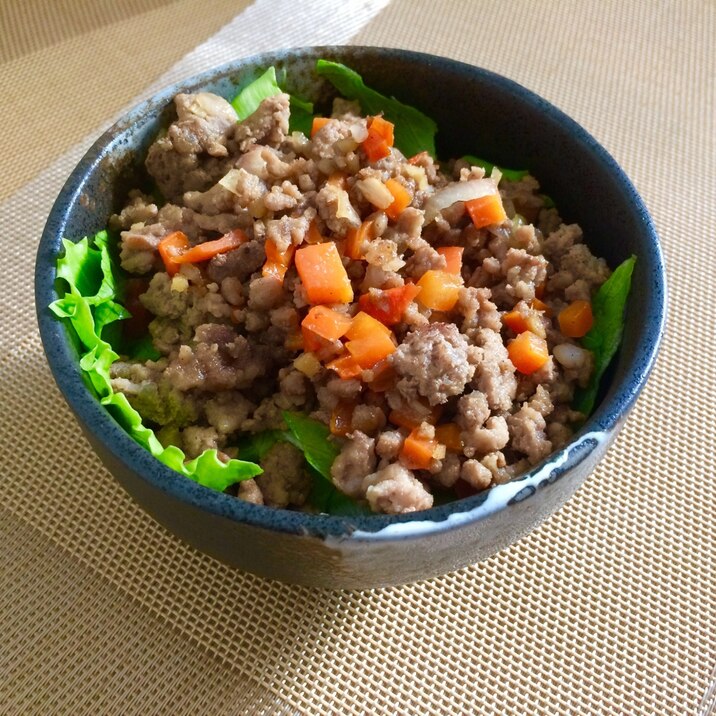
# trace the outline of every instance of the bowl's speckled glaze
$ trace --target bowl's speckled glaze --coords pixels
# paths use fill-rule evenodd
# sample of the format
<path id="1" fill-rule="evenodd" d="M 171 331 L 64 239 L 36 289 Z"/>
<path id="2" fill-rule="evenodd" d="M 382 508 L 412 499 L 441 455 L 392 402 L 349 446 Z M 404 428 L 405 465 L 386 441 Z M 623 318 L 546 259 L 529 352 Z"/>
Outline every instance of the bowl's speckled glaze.
<path id="1" fill-rule="evenodd" d="M 587 477 L 615 437 L 646 380 L 657 353 L 665 318 L 665 276 L 658 238 L 644 204 L 623 171 L 595 139 L 561 111 L 516 83 L 487 71 L 452 60 L 408 51 L 360 47 L 325 47 L 281 51 L 233 62 L 167 89 L 131 111 L 95 143 L 66 182 L 50 214 L 39 248 L 36 267 L 36 303 L 42 341 L 55 379 L 89 441 L 109 471 L 150 515 L 186 542 L 228 564 L 270 578 L 328 588 L 365 588 L 396 584 L 427 578 L 474 563 L 515 542 L 563 504 Z M 439 127 L 438 154 L 443 157 L 474 153 L 508 167 L 528 167 L 556 202 L 565 221 L 579 222 L 593 251 L 615 266 L 633 252 L 638 256 L 622 347 L 607 377 L 608 385 L 596 410 L 570 444 L 521 478 L 480 494 L 413 515 L 352 518 L 311 515 L 256 506 L 203 487 L 165 467 L 131 439 L 104 410 L 84 382 L 65 327 L 46 308 L 55 297 L 55 267 L 62 236 L 75 240 L 104 228 L 111 212 L 119 207 L 140 170 L 143 155 L 162 124 L 171 116 L 172 98 L 177 92 L 204 89 L 231 98 L 238 87 L 272 64 L 288 69 L 288 89 L 325 104 L 333 92 L 311 73 L 317 58 L 331 58 L 348 64 L 364 76 L 367 84 L 417 107 L 435 119 Z"/>

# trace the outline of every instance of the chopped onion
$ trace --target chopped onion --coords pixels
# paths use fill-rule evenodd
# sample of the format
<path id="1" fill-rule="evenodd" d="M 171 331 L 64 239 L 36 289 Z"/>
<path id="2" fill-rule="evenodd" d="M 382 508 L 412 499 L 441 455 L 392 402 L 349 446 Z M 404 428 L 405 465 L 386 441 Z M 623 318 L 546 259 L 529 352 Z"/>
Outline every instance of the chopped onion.
<path id="1" fill-rule="evenodd" d="M 223 98 L 215 94 L 206 92 L 201 92 L 192 95 L 187 108 L 190 113 L 204 119 L 210 119 L 216 117 L 220 117 L 226 121 L 237 121 L 237 116 L 235 111 L 231 104 Z"/>
<path id="2" fill-rule="evenodd" d="M 356 181 L 356 186 L 364 197 L 369 202 L 379 209 L 385 209 L 393 203 L 394 198 L 389 189 L 378 179 L 374 177 L 368 177 L 368 178 Z"/>
<path id="3" fill-rule="evenodd" d="M 405 164 L 403 168 L 405 173 L 416 182 L 418 190 L 424 190 L 428 188 L 428 183 L 426 173 L 423 167 Z"/>
<path id="4" fill-rule="evenodd" d="M 347 219 L 352 226 L 359 227 L 361 222 L 360 217 L 352 205 L 348 194 L 345 190 L 335 187 L 335 196 L 337 203 L 336 214 L 336 218 L 341 219 Z"/>
<path id="5" fill-rule="evenodd" d="M 220 179 L 218 183 L 223 187 L 234 194 L 239 195 L 237 187 L 242 173 L 246 174 L 247 172 L 242 169 L 232 169 Z"/>
<path id="6" fill-rule="evenodd" d="M 588 358 L 588 351 L 573 344 L 564 343 L 554 347 L 553 352 L 555 359 L 564 367 L 570 369 L 577 369 L 581 367 Z"/>
<path id="7" fill-rule="evenodd" d="M 492 178 L 478 179 L 451 183 L 433 194 L 427 201 L 425 205 L 425 224 L 429 223 L 435 219 L 442 210 L 451 206 L 458 201 L 467 201 L 497 193 L 497 187 Z"/>
<path id="8" fill-rule="evenodd" d="M 365 140 L 368 136 L 368 131 L 367 126 L 365 120 L 361 120 L 350 125 L 350 130 L 352 138 L 359 144 Z"/>

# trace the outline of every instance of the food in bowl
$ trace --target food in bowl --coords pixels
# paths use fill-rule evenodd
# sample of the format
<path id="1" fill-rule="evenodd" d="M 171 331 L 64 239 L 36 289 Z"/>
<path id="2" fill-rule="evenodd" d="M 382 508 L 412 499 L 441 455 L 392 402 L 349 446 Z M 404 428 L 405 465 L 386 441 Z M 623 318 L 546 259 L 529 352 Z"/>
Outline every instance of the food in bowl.
<path id="1" fill-rule="evenodd" d="M 71 322 L 85 351 L 81 363 L 104 405 L 160 460 L 202 484 L 269 506 L 341 514 L 364 510 L 395 514 L 422 510 L 512 479 L 563 446 L 592 409 L 601 376 L 617 348 L 634 258 L 611 273 L 605 261 L 592 255 L 577 225 L 562 223 L 557 210 L 526 171 L 501 170 L 471 155 L 440 163 L 434 155 L 435 124 L 418 111 L 366 88 L 355 73 L 335 63 L 319 61 L 317 70 L 341 92 L 327 116 L 315 116 L 309 103 L 282 93 L 272 68 L 230 101 L 208 93 L 180 94 L 175 97 L 176 118 L 149 148 L 145 168 L 155 184 L 131 191 L 127 204 L 93 242 L 68 243 L 57 273 L 71 289 L 53 308 Z"/>

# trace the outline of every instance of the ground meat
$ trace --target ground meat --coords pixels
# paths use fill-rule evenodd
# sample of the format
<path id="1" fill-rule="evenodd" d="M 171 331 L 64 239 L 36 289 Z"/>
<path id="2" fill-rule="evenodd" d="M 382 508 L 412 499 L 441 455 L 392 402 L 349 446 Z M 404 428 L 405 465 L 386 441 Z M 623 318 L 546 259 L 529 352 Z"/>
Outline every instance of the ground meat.
<path id="1" fill-rule="evenodd" d="M 239 483 L 237 496 L 238 498 L 250 503 L 260 505 L 264 504 L 263 496 L 259 487 L 254 479 L 247 479 L 249 480 L 244 480 Z"/>
<path id="2" fill-rule="evenodd" d="M 433 497 L 411 471 L 399 464 L 393 463 L 375 473 L 367 475 L 363 481 L 362 487 L 369 504 L 374 511 L 384 512 L 388 514 L 403 514 L 428 509 L 433 506 Z"/>
<path id="3" fill-rule="evenodd" d="M 536 396 L 528 402 L 524 403 L 518 411 L 507 418 L 511 443 L 511 447 L 516 451 L 525 454 L 532 465 L 539 462 L 552 451 L 552 444 L 545 434 L 546 422 L 543 413 L 551 412 L 551 403 L 548 394 L 540 387 Z"/>
<path id="4" fill-rule="evenodd" d="M 197 457 L 207 450 L 216 449 L 218 446 L 218 433 L 213 427 L 188 426 L 182 431 L 182 442 L 184 450 L 188 458 L 193 458 Z"/>
<path id="5" fill-rule="evenodd" d="M 466 482 L 472 487 L 477 490 L 483 490 L 487 488 L 492 481 L 492 474 L 488 468 L 475 459 L 468 459 L 463 464 L 460 473 L 460 478 Z"/>
<path id="6" fill-rule="evenodd" d="M 331 471 L 336 488 L 382 512 L 403 513 L 432 506 L 431 490 L 479 490 L 508 481 L 570 439 L 574 425 L 584 418 L 570 409 L 576 386 L 585 386 L 593 373 L 593 356 L 561 333 L 557 315 L 572 300 L 590 300 L 610 273 L 605 261 L 592 255 L 577 224 L 565 225 L 554 208 L 547 209 L 534 177 L 499 181 L 500 197 L 508 218 L 499 224 L 476 228 L 461 201 L 445 208 L 425 226 L 425 201 L 449 182 L 481 179 L 485 170 L 458 159 L 447 176 L 425 151 L 408 160 L 393 146 L 385 157 L 370 163 L 364 145 L 369 125 L 356 103 L 337 100 L 333 116 L 309 138 L 299 132 L 288 133 L 290 103 L 285 93 L 263 100 L 255 112 L 240 122 L 228 101 L 205 93 L 177 95 L 175 120 L 150 147 L 145 165 L 166 203 L 135 189 L 110 224 L 120 235 L 120 260 L 126 272 L 142 275 L 139 300 L 149 315 L 149 336 L 162 358 L 156 362 L 120 361 L 110 369 L 113 389 L 124 394 L 166 445 L 182 447 L 189 458 L 212 446 L 228 461 L 241 434 L 285 429 L 284 410 L 298 411 L 328 424 L 339 414 L 349 416 L 351 430 Z M 299 271 L 293 250 L 317 241 L 335 241 L 355 299 L 324 307 L 347 317 L 369 308 L 361 294 L 400 288 L 448 265 L 440 247 L 462 246 L 462 281 L 455 306 L 439 311 L 418 294 L 388 326 L 396 350 L 375 365 L 351 365 L 348 336 L 313 336 L 301 327 L 311 306 L 304 283 L 316 277 Z M 280 443 L 265 455 L 265 474 L 231 488 L 241 500 L 296 509 L 307 501 L 311 485 L 303 456 L 290 444 Z M 162 238 L 177 230 L 185 234 L 192 248 L 236 229 L 242 229 L 247 239 L 239 248 L 173 270 L 157 250 Z M 531 331 L 546 340 L 551 356 L 531 374 L 517 372 L 506 348 L 517 332 L 501 320 L 508 311 L 516 311 Z M 416 473 L 402 451 L 407 436 L 430 441 L 445 423 L 459 427 L 460 445 L 438 443 Z M 405 188 L 410 203 L 398 216 L 386 214 L 395 200 L 386 186 L 388 178 Z M 288 258 L 285 276 L 262 275 L 268 250 Z M 390 306 L 400 292 L 391 292 L 376 299 Z M 541 312 L 531 303 L 537 294 L 547 307 Z M 360 245 L 353 230 L 362 227 Z M 339 377 L 351 369 L 355 377 Z"/>
<path id="7" fill-rule="evenodd" d="M 472 384 L 486 396 L 489 405 L 492 410 L 509 411 L 517 389 L 517 382 L 515 376 L 515 369 L 499 334 L 493 330 L 487 329 L 479 329 L 477 333 L 477 340 L 482 349 L 480 360 L 478 360 Z"/>
<path id="8" fill-rule="evenodd" d="M 300 506 L 304 504 L 311 490 L 311 480 L 304 467 L 304 457 L 301 451 L 289 443 L 283 442 L 278 442 L 269 450 L 259 463 L 265 472 L 254 479 L 262 494 L 264 503 L 274 507 L 285 507 L 289 505 Z"/>
<path id="9" fill-rule="evenodd" d="M 347 435 L 348 439 L 341 452 L 335 460 L 331 469 L 331 476 L 334 484 L 343 492 L 350 497 L 356 498 L 364 496 L 363 479 L 374 470 L 376 465 L 375 446 L 375 440 L 357 430 Z"/>
<path id="10" fill-rule="evenodd" d="M 262 266 L 266 259 L 264 247 L 259 241 L 254 240 L 246 243 L 231 251 L 217 255 L 208 262 L 206 271 L 209 278 L 213 281 L 220 283 L 226 278 L 230 276 L 237 278 L 241 282 L 245 281 L 248 277 Z"/>
<path id="11" fill-rule="evenodd" d="M 476 362 L 473 352 L 464 337 L 454 324 L 436 323 L 423 327 L 417 328 L 408 334 L 392 357 L 392 364 L 400 378 L 397 384 L 398 391 L 408 399 L 414 399 L 418 394 L 426 398 L 431 405 L 435 405 L 446 402 L 450 396 L 459 395 L 473 376 Z"/>
<path id="12" fill-rule="evenodd" d="M 276 148 L 281 145 L 288 131 L 289 109 L 289 95 L 281 93 L 265 99 L 260 104 L 256 111 L 235 127 L 234 140 L 242 152 L 246 152 L 251 145 L 261 144 Z"/>
<path id="13" fill-rule="evenodd" d="M 315 201 L 320 216 L 330 230 L 338 236 L 344 236 L 349 229 L 359 227 L 361 223 L 360 217 L 351 203 L 349 195 L 345 190 L 334 184 L 326 183 L 316 195 Z"/>
<path id="14" fill-rule="evenodd" d="M 253 404 L 242 394 L 237 391 L 228 391 L 220 393 L 214 398 L 207 401 L 205 405 L 205 412 L 209 424 L 214 427 L 219 434 L 229 435 L 240 430 L 241 426 L 254 408 Z"/>
<path id="15" fill-rule="evenodd" d="M 404 440 L 404 436 L 400 431 L 394 430 L 388 430 L 381 433 L 378 438 L 376 444 L 376 452 L 381 459 L 386 460 L 395 460 L 398 456 Z"/>

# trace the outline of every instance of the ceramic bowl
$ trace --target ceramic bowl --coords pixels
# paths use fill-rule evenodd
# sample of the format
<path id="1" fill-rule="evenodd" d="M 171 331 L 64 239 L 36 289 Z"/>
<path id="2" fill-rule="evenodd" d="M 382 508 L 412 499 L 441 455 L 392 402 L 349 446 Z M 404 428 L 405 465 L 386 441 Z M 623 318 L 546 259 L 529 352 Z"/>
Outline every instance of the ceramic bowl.
<path id="1" fill-rule="evenodd" d="M 92 446 L 109 471 L 145 511 L 182 540 L 229 565 L 275 580 L 331 588 L 368 588 L 420 580 L 476 563 L 513 543 L 558 509 L 579 487 L 611 444 L 643 387 L 656 356 L 665 317 L 665 278 L 658 238 L 643 201 L 613 158 L 580 126 L 554 106 L 510 80 L 480 68 L 444 58 L 401 50 L 360 47 L 322 47 L 280 51 L 235 61 L 168 88 L 126 114 L 91 147 L 66 182 L 50 214 L 39 247 L 36 268 L 36 304 L 42 340 L 55 380 Z M 81 377 L 77 355 L 64 327 L 46 308 L 55 297 L 55 268 L 62 236 L 75 240 L 105 227 L 110 214 L 120 207 L 141 168 L 143 156 L 161 126 L 172 114 L 174 94 L 204 89 L 231 98 L 238 85 L 256 77 L 268 66 L 286 67 L 289 90 L 318 101 L 327 101 L 333 92 L 311 73 L 317 58 L 336 59 L 356 69 L 369 85 L 421 109 L 438 122 L 438 156 L 480 155 L 507 167 L 528 167 L 557 204 L 564 219 L 579 223 L 592 250 L 614 267 L 632 253 L 638 256 L 621 349 L 606 379 L 597 409 L 569 445 L 520 478 L 471 497 L 412 515 L 351 518 L 313 515 L 253 505 L 201 486 L 165 467 L 132 440 L 100 405 Z"/>

